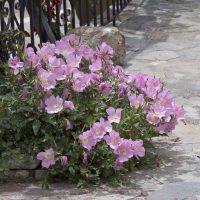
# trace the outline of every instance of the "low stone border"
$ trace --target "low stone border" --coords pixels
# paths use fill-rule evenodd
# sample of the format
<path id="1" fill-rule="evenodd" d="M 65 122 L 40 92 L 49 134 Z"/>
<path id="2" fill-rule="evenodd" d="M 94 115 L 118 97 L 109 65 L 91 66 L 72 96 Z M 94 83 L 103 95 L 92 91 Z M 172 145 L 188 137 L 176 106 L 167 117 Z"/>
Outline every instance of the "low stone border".
<path id="1" fill-rule="evenodd" d="M 10 170 L 8 173 L 0 172 L 0 181 L 4 181 L 21 180 L 38 180 L 38 181 L 43 179 L 44 178 L 46 174 L 46 170 L 41 169 L 38 169 L 34 170 Z"/>
<path id="2" fill-rule="evenodd" d="M 29 180 L 27 179 L 41 180 L 45 177 L 46 171 L 47 170 L 40 169 L 40 161 L 30 158 L 26 155 L 19 155 L 15 158 L 10 158 L 2 159 L 1 162 L 5 168 L 5 171 L 2 170 L 0 173 L 0 181 L 15 180 Z"/>

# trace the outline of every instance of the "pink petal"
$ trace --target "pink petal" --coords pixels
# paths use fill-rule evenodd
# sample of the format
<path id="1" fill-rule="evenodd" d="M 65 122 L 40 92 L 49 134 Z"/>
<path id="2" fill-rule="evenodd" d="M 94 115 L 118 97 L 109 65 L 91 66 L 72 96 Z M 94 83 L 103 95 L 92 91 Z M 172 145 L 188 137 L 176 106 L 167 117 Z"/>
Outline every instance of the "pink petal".
<path id="1" fill-rule="evenodd" d="M 47 168 L 49 168 L 51 164 L 51 160 L 43 160 L 42 163 L 42 167 Z"/>
<path id="2" fill-rule="evenodd" d="M 106 111 L 108 114 L 109 115 L 113 115 L 115 113 L 115 109 L 113 107 L 109 107 Z"/>
<path id="3" fill-rule="evenodd" d="M 37 159 L 39 160 L 43 160 L 45 157 L 45 152 L 41 152 L 37 154 Z"/>
<path id="4" fill-rule="evenodd" d="M 120 108 L 116 109 L 116 111 L 117 115 L 121 116 L 122 109 Z"/>

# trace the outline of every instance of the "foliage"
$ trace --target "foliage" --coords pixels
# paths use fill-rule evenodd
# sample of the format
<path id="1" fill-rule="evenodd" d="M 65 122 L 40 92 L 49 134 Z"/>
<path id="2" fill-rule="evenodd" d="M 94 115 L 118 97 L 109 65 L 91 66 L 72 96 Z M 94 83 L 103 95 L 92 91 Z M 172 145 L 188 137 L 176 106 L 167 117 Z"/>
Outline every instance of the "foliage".
<path id="1" fill-rule="evenodd" d="M 9 59 L 9 55 L 12 53 L 16 54 L 17 56 L 21 56 L 20 53 L 23 52 L 25 39 L 25 35 L 26 37 L 28 34 L 27 32 L 16 30 L 9 30 L 0 33 L 0 63 L 5 63 Z"/>
<path id="2" fill-rule="evenodd" d="M 9 67 L 5 66 L 5 76 L 1 76 L 0 89 L 0 151 L 1 157 L 11 156 L 13 150 L 33 156 L 42 161 L 42 167 L 47 168 L 50 175 L 64 179 L 82 186 L 88 183 L 104 180 L 114 181 L 118 177 L 136 166 L 144 155 L 146 146 L 153 136 L 169 132 L 174 129 L 178 121 L 184 119 L 184 111 L 182 107 L 177 106 L 174 100 L 168 91 L 164 90 L 163 85 L 157 78 L 141 74 L 127 74 L 122 67 L 116 65 L 112 62 L 113 52 L 112 48 L 104 43 L 93 50 L 83 44 L 73 35 L 69 35 L 54 44 L 46 43 L 35 53 L 33 49 L 29 47 L 21 57 L 11 57 L 8 63 Z"/>

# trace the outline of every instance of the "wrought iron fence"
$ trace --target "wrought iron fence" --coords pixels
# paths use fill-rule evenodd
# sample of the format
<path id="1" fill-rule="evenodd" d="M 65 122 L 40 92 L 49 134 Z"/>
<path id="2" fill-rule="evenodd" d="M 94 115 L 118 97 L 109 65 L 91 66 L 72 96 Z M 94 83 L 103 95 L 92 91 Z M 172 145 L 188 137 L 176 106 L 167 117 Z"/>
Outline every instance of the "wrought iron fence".
<path id="1" fill-rule="evenodd" d="M 39 43 L 48 41 L 55 42 L 55 40 L 60 38 L 63 35 L 67 34 L 68 30 L 72 28 L 83 26 L 103 26 L 111 22 L 112 22 L 115 27 L 116 23 L 116 17 L 131 0 L 0 0 L 0 31 L 4 32 L 8 30 L 13 30 L 17 28 L 22 31 L 28 32 L 30 36 L 30 45 L 34 47 L 36 42 Z"/>

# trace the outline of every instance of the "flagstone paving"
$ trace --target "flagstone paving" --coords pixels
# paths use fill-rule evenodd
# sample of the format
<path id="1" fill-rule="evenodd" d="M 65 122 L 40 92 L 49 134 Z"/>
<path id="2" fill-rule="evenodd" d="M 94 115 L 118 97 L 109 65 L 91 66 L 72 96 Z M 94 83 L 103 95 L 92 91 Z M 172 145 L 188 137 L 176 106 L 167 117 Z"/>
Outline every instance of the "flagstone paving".
<path id="1" fill-rule="evenodd" d="M 173 200 L 196 200 L 200 199 L 200 0 L 133 0 L 130 4 L 119 17 L 118 26 L 125 36 L 127 49 L 126 67 L 129 72 L 141 72 L 154 75 L 161 78 L 180 104 L 183 104 L 187 112 L 186 125 L 180 124 L 174 132 L 168 136 L 159 137 L 154 139 L 155 148 L 154 152 L 160 156 L 159 160 L 156 167 L 152 169 L 146 169 L 134 172 L 129 175 L 130 184 L 117 188 L 112 188 L 104 185 L 98 186 L 94 186 L 88 189 L 78 189 L 73 186 L 62 183 L 53 184 L 49 190 L 42 190 L 40 183 L 10 183 L 0 185 L 0 200 L 79 200 Z"/>

